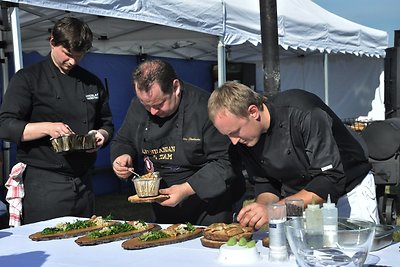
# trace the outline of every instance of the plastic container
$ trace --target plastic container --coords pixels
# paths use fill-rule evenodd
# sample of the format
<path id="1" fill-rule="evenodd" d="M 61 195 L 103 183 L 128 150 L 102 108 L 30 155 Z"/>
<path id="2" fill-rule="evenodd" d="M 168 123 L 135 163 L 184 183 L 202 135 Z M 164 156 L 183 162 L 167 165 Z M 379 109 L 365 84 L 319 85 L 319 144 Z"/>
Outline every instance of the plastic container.
<path id="1" fill-rule="evenodd" d="M 309 240 L 311 247 L 321 247 L 323 244 L 323 220 L 322 211 L 319 205 L 320 204 L 308 204 L 307 208 L 305 210 L 305 227 L 306 233 L 310 236 Z"/>
<path id="2" fill-rule="evenodd" d="M 321 208 L 323 217 L 323 229 L 324 233 L 323 238 L 323 243 L 325 247 L 332 247 L 336 246 L 337 241 L 338 219 L 338 211 L 334 203 L 331 202 L 330 195 L 328 195 L 327 202 L 323 203 L 323 207 Z"/>

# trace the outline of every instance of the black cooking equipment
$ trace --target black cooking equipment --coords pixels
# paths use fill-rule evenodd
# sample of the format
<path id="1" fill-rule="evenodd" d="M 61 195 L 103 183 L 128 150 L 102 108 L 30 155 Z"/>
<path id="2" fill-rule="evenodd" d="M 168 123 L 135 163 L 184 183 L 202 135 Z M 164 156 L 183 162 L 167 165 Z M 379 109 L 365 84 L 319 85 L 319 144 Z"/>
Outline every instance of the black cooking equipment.
<path id="1" fill-rule="evenodd" d="M 390 189 L 388 193 L 386 185 L 399 185 L 400 177 L 400 117 L 396 117 L 380 121 L 374 121 L 370 123 L 360 132 L 365 142 L 368 150 L 370 161 L 372 165 L 375 178 L 375 182 L 377 186 L 377 192 L 378 202 L 381 219 L 385 224 L 395 224 L 398 212 L 398 198 L 397 194 L 391 194 Z"/>

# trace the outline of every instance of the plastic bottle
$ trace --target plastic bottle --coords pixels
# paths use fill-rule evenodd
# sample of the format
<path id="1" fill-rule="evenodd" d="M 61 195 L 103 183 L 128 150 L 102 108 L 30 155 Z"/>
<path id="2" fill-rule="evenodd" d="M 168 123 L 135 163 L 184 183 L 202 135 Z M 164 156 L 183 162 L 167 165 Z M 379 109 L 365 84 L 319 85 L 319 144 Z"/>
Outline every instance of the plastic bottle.
<path id="1" fill-rule="evenodd" d="M 323 220 L 322 211 L 319 205 L 320 204 L 314 204 L 314 198 L 312 204 L 308 204 L 306 209 L 305 210 L 305 219 L 306 233 L 308 237 L 308 241 L 311 246 L 312 247 L 317 248 L 321 248 L 323 245 Z"/>
<path id="2" fill-rule="evenodd" d="M 323 204 L 322 210 L 323 218 L 323 228 L 324 232 L 323 239 L 323 243 L 324 247 L 336 247 L 337 240 L 338 220 L 338 211 L 334 203 L 331 202 L 330 195 L 328 195 L 327 202 Z"/>

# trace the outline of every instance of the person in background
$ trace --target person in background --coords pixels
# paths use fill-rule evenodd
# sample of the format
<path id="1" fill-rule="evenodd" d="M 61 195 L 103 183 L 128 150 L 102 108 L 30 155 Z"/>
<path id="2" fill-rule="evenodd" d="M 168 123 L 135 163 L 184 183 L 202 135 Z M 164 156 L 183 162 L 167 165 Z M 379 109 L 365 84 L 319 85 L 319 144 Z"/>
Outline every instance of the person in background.
<path id="1" fill-rule="evenodd" d="M 374 179 L 368 159 L 361 145 L 332 110 L 326 105 L 314 94 L 298 89 L 283 91 L 267 99 L 244 85 L 236 82 L 227 82 L 213 92 L 210 97 L 208 104 L 209 116 L 216 128 L 223 134 L 228 136 L 232 143 L 233 150 L 238 152 L 242 157 L 246 170 L 255 182 L 256 201 L 242 208 L 237 218 L 242 225 L 247 225 L 259 228 L 268 222 L 267 205 L 274 202 L 284 203 L 285 199 L 292 198 L 303 199 L 305 204 L 326 202 L 329 193 L 333 202 L 337 202 L 339 216 L 365 219 L 370 221 L 379 222 Z"/>
<path id="2" fill-rule="evenodd" d="M 19 70 L 11 79 L 0 110 L 0 138 L 17 144 L 17 161 L 22 163 L 24 191 L 22 222 L 26 224 L 63 216 L 74 216 L 89 217 L 94 214 L 94 195 L 91 184 L 91 172 L 96 159 L 97 150 L 107 144 L 114 131 L 108 100 L 108 94 L 98 77 L 77 65 L 92 45 L 93 34 L 88 25 L 79 19 L 71 17 L 64 17 L 56 22 L 52 30 L 49 42 L 51 50 L 48 56 L 42 61 L 29 67 Z M 54 152 L 50 139 L 71 134 L 86 134 L 90 131 L 95 132 L 96 148 L 89 151 L 72 152 L 65 154 Z"/>
<path id="3" fill-rule="evenodd" d="M 170 195 L 170 198 L 160 203 L 152 203 L 156 222 L 163 223 L 177 223 L 188 222 L 198 225 L 208 225 L 215 222 L 232 222 L 232 205 L 237 201 L 233 197 L 240 198 L 244 193 L 244 180 L 235 177 L 233 169 L 228 158 L 229 139 L 218 133 L 208 117 L 207 110 L 208 92 L 180 80 L 170 64 L 162 60 L 155 59 L 142 62 L 133 73 L 133 84 L 136 94 L 131 103 L 123 123 L 111 143 L 111 160 L 115 174 L 122 179 L 127 179 L 132 175 L 131 171 L 143 161 L 144 168 L 146 172 L 158 171 L 162 178 L 159 193 Z"/>

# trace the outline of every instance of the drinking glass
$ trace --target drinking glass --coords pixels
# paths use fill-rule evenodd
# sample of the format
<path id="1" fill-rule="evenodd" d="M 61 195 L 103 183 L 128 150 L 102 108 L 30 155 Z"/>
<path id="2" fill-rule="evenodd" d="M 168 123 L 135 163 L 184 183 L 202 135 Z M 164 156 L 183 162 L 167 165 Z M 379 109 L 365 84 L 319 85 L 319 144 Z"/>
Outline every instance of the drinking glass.
<path id="1" fill-rule="evenodd" d="M 304 207 L 304 201 L 301 199 L 285 199 L 287 218 L 288 220 L 294 218 L 299 217 L 303 217 Z"/>

